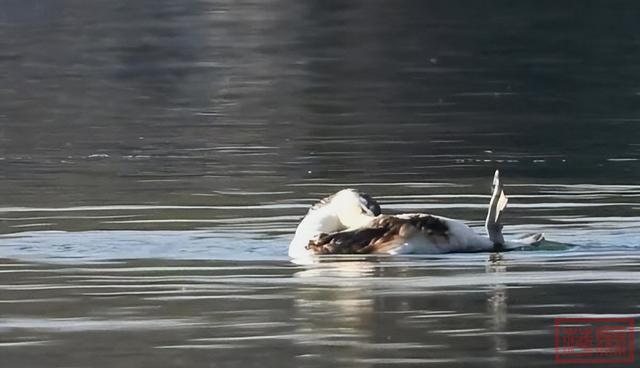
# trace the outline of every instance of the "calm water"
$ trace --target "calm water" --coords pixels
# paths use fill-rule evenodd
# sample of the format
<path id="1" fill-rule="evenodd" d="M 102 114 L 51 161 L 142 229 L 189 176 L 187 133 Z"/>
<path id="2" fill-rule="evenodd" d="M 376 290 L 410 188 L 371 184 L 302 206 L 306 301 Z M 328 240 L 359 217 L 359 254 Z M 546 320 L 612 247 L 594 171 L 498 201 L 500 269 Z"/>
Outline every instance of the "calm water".
<path id="1" fill-rule="evenodd" d="M 508 1 L 164 1 L 0 0 L 0 354 L 3 365 L 21 367 L 231 367 L 294 366 L 298 367 L 459 366 L 553 366 L 554 317 L 617 316 L 638 318 L 640 271 L 640 7 L 633 2 Z M 345 186 L 355 186 L 377 197 L 386 211 L 424 211 L 468 220 L 471 226 L 480 227 L 485 213 L 492 172 L 500 168 L 511 199 L 505 222 L 506 235 L 543 231 L 551 241 L 577 245 L 560 251 L 552 243 L 542 250 L 513 252 L 494 262 L 485 254 L 363 259 L 334 259 L 312 266 L 293 265 L 286 257 L 287 240 L 312 202 Z"/>

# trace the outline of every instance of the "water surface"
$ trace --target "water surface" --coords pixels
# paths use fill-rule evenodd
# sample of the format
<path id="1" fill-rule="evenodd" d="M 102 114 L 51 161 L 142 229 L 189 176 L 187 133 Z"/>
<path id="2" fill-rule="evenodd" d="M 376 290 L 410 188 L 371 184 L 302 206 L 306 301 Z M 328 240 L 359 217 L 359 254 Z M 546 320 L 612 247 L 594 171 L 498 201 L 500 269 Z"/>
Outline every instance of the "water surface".
<path id="1" fill-rule="evenodd" d="M 553 366 L 553 319 L 565 316 L 637 317 L 640 186 L 639 100 L 640 96 L 640 8 L 633 2 L 484 1 L 193 1 L 7 1 L 0 2 L 0 290 L 0 354 L 5 365 L 39 367 L 330 366 Z M 577 245 L 573 248 L 512 252 L 493 262 L 487 254 L 395 258 L 331 259 L 317 265 L 293 265 L 286 257 L 287 243 L 298 221 L 314 201 L 347 186 L 358 187 L 377 198 L 385 211 L 422 211 L 463 219 L 481 231 L 494 169 L 501 169 L 511 199 L 504 226 L 507 236 L 542 231 L 553 241 Z"/>

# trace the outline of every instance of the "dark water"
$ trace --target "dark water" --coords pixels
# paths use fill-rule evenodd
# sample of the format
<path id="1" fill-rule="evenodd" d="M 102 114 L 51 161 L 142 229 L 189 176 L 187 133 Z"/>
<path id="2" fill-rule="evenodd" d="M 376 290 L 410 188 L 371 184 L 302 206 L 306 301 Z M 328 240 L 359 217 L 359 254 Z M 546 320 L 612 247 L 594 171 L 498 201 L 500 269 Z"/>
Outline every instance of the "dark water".
<path id="1" fill-rule="evenodd" d="M 0 357 L 3 366 L 82 367 L 425 366 L 552 366 L 553 362 L 553 322 L 556 317 L 638 317 L 640 214 L 640 6 L 630 1 L 257 1 L 32 1 L 0 0 Z M 507 235 L 541 230 L 553 241 L 577 244 L 573 249 L 508 253 L 496 263 L 483 254 L 389 259 L 332 260 L 313 266 L 294 265 L 285 257 L 289 236 L 313 200 L 347 186 L 357 186 L 380 200 L 384 210 L 421 211 L 466 219 L 479 228 L 486 209 L 490 179 L 495 168 L 501 169 L 511 200 L 505 222 Z"/>

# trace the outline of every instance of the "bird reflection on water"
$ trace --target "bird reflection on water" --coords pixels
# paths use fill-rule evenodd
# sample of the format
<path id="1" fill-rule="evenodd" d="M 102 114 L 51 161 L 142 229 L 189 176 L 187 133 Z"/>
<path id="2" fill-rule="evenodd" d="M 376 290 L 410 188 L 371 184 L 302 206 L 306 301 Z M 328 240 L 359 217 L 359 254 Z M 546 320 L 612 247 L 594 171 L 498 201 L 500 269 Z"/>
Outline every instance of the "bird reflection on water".
<path id="1" fill-rule="evenodd" d="M 300 334 L 310 338 L 295 342 L 304 346 L 309 353 L 303 356 L 310 360 L 319 346 L 334 346 L 336 360 L 342 362 L 359 362 L 363 364 L 412 362 L 417 363 L 445 363 L 448 358 L 442 352 L 454 348 L 456 338 L 475 336 L 480 340 L 486 340 L 487 353 L 473 359 L 487 361 L 504 366 L 505 358 L 499 353 L 509 350 L 506 333 L 507 325 L 507 286 L 500 281 L 501 275 L 507 272 L 506 265 L 499 257 L 487 257 L 485 272 L 486 285 L 475 285 L 474 297 L 461 304 L 452 296 L 464 292 L 456 287 L 444 287 L 447 278 L 453 277 L 459 267 L 451 264 L 451 269 L 428 271 L 430 260 L 392 259 L 388 257 L 375 257 L 369 260 L 341 261 L 327 261 L 308 266 L 294 274 L 295 279 L 301 279 L 295 291 L 295 316 Z M 423 270 L 416 276 L 416 266 Z"/>

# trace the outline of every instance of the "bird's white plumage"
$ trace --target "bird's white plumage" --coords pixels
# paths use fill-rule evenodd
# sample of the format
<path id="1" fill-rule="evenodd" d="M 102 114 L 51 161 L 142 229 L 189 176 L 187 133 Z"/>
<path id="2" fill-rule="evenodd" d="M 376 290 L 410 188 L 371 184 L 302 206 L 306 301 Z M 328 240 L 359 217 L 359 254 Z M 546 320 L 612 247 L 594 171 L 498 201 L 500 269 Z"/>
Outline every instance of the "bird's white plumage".
<path id="1" fill-rule="evenodd" d="M 467 225 L 461 221 L 440 216 L 431 216 L 444 222 L 449 229 L 447 238 L 425 237 L 422 233 L 418 233 L 408 238 L 396 249 L 391 250 L 389 254 L 433 254 L 457 252 L 466 252 L 489 251 L 494 248 L 494 243 L 488 238 L 477 233 Z M 420 214 L 401 214 L 394 217 L 403 218 L 407 218 Z"/>

